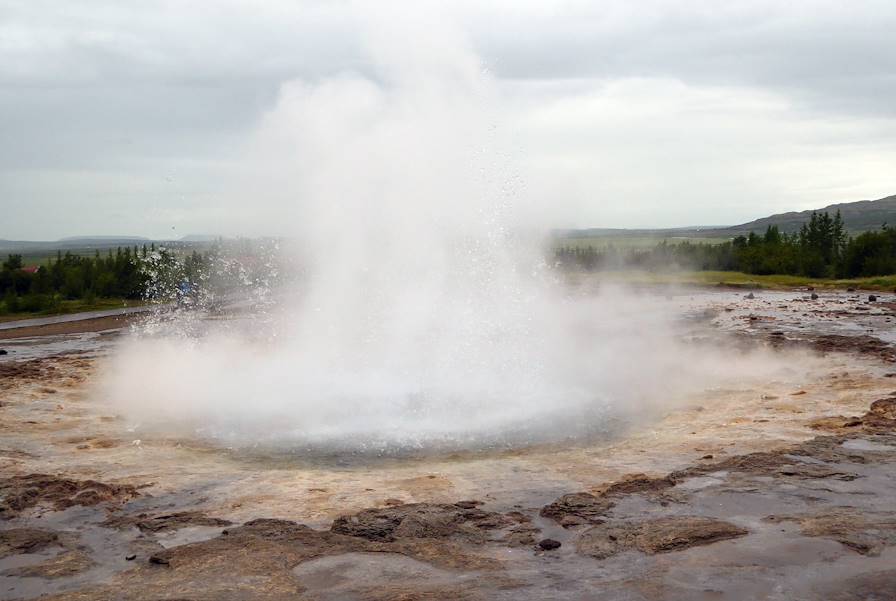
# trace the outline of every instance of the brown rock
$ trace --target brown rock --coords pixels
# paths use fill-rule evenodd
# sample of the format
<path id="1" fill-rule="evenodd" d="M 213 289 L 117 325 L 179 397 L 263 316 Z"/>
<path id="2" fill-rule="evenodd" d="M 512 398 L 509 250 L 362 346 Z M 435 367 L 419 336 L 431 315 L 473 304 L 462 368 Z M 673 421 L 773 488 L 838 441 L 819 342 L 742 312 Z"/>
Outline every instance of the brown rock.
<path id="1" fill-rule="evenodd" d="M 631 474 L 618 481 L 611 484 L 600 492 L 601 497 L 614 497 L 623 496 L 631 494 L 647 494 L 649 495 L 659 493 L 675 485 L 674 481 L 668 476 L 657 478 L 653 478 L 643 474 Z"/>
<path id="2" fill-rule="evenodd" d="M 0 480 L 0 517 L 12 517 L 26 509 L 39 505 L 47 505 L 57 510 L 61 510 L 77 505 L 90 506 L 106 502 L 121 502 L 140 496 L 135 487 L 127 485 L 108 484 L 92 480 L 76 480 L 43 474 L 30 474 L 23 476 L 15 476 Z"/>
<path id="3" fill-rule="evenodd" d="M 893 598 L 893 591 L 896 591 L 896 569 L 886 570 L 860 574 L 843 580 L 832 590 L 824 591 L 822 598 L 826 601 L 883 601 Z"/>
<path id="4" fill-rule="evenodd" d="M 541 516 L 551 519 L 566 527 L 580 523 L 589 523 L 594 524 L 601 523 L 606 513 L 614 506 L 614 502 L 608 499 L 599 497 L 586 492 L 565 494 L 552 503 L 542 508 L 540 512 Z"/>
<path id="5" fill-rule="evenodd" d="M 449 539 L 397 539 L 393 542 L 381 542 L 358 536 L 349 536 L 330 531 L 318 531 L 292 521 L 277 519 L 255 519 L 215 538 L 158 551 L 151 556 L 150 562 L 159 565 L 167 565 L 175 572 L 182 570 L 199 571 L 206 574 L 232 575 L 234 562 L 239 563 L 244 573 L 255 573 L 268 575 L 277 570 L 289 569 L 303 561 L 317 557 L 355 552 L 395 552 L 440 566 L 452 568 L 491 569 L 498 565 L 495 560 L 468 555 Z"/>
<path id="6" fill-rule="evenodd" d="M 509 532 L 505 535 L 504 540 L 505 544 L 512 547 L 530 547 L 536 543 L 536 536 L 540 531 L 540 529 L 530 524 L 521 524 L 521 525 L 511 528 Z"/>
<path id="7" fill-rule="evenodd" d="M 583 533 L 577 543 L 577 549 L 580 553 L 600 559 L 604 559 L 622 551 L 635 549 L 648 554 L 671 552 L 739 537 L 748 534 L 747 530 L 733 524 L 712 518 L 684 516 L 674 516 L 654 519 L 636 523 L 626 523 L 615 525 L 603 524 L 592 527 Z"/>
<path id="8" fill-rule="evenodd" d="M 847 417 L 839 415 L 819 418 L 809 423 L 809 427 L 816 430 L 839 431 L 844 429 L 855 428 L 862 425 L 862 419 L 858 417 Z"/>
<path id="9" fill-rule="evenodd" d="M 832 478 L 845 481 L 852 481 L 859 476 L 846 470 L 830 467 L 807 461 L 802 461 L 795 456 L 804 456 L 825 461 L 837 461 L 854 458 L 838 447 L 840 440 L 826 440 L 824 436 L 795 446 L 777 451 L 764 451 L 731 457 L 717 462 L 701 464 L 672 473 L 669 477 L 675 482 L 679 482 L 689 477 L 699 476 L 718 471 L 743 472 L 754 475 L 781 476 L 803 479 Z M 863 462 L 863 457 L 856 457 L 856 461 Z"/>
<path id="10" fill-rule="evenodd" d="M 889 397 L 874 401 L 864 415 L 860 417 L 846 417 L 840 416 L 820 418 L 809 424 L 811 428 L 837 432 L 860 427 L 865 432 L 873 434 L 886 434 L 896 431 L 896 398 Z"/>
<path id="11" fill-rule="evenodd" d="M 4 572 L 5 576 L 28 577 L 35 577 L 51 579 L 72 576 L 89 569 L 95 565 L 88 555 L 80 551 L 75 550 L 61 553 L 50 559 L 39 564 L 26 566 Z"/>
<path id="12" fill-rule="evenodd" d="M 562 543 L 554 539 L 546 538 L 538 542 L 538 546 L 543 550 L 554 550 L 561 547 Z"/>
<path id="13" fill-rule="evenodd" d="M 795 521 L 800 525 L 801 531 L 806 536 L 829 538 L 838 542 L 860 554 L 878 556 L 885 546 L 896 544 L 896 512 L 867 513 L 848 507 L 836 507 L 813 513 L 791 516 L 769 516 L 766 520 L 771 522 L 782 521 Z"/>
<path id="14" fill-rule="evenodd" d="M 512 520 L 504 515 L 471 507 L 467 503 L 457 504 L 442 504 L 414 503 L 390 507 L 366 509 L 356 514 L 337 518 L 331 526 L 331 531 L 338 534 L 364 538 L 369 540 L 387 542 L 402 538 L 444 538 L 457 536 L 473 542 L 485 541 L 484 531 L 504 528 L 513 524 Z"/>
<path id="15" fill-rule="evenodd" d="M 896 398 L 884 398 L 873 402 L 869 409 L 869 414 L 879 418 L 891 420 L 896 420 Z"/>
<path id="16" fill-rule="evenodd" d="M 842 352 L 850 352 L 875 356 L 890 362 L 896 361 L 896 352 L 891 345 L 875 337 L 868 335 L 854 336 L 830 334 L 820 336 L 814 339 L 813 346 L 816 350 L 823 352 L 837 351 Z"/>
<path id="17" fill-rule="evenodd" d="M 150 516 L 143 514 L 136 516 L 119 516 L 108 519 L 103 525 L 107 527 L 118 528 L 135 527 L 144 532 L 157 532 L 174 530 L 186 527 L 197 526 L 219 527 L 228 526 L 233 523 L 223 519 L 210 517 L 199 511 L 186 511 L 169 514 Z"/>
<path id="18" fill-rule="evenodd" d="M 59 544 L 59 538 L 56 532 L 33 528 L 14 528 L 0 531 L 0 558 L 19 554 L 34 553 Z"/>

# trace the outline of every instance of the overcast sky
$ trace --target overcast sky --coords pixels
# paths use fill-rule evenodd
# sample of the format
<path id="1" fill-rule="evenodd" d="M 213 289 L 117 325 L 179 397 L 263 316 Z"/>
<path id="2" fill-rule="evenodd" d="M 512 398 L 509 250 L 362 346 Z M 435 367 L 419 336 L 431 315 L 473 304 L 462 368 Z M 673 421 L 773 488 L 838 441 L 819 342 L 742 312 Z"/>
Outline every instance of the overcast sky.
<path id="1" fill-rule="evenodd" d="M 548 227 L 653 227 L 739 223 L 777 211 L 819 207 L 834 202 L 877 198 L 896 193 L 896 5 L 892 0 L 836 2 L 601 1 L 456 2 L 428 7 L 439 19 L 408 23 L 389 42 L 408 57 L 425 52 L 432 23 L 450 23 L 462 45 L 478 60 L 496 93 L 490 100 L 502 135 L 513 141 L 518 203 L 544 207 Z M 163 2 L 0 0 L 0 239 L 52 239 L 72 235 L 117 234 L 174 237 L 193 233 L 264 234 L 264 219 L 247 229 L 232 210 L 230 176 L 246 167 L 245 153 L 291 84 L 315 86 L 348 73 L 387 89 L 392 83 L 377 66 L 368 42 L 374 6 L 378 24 L 414 19 L 401 4 L 299 1 Z"/>

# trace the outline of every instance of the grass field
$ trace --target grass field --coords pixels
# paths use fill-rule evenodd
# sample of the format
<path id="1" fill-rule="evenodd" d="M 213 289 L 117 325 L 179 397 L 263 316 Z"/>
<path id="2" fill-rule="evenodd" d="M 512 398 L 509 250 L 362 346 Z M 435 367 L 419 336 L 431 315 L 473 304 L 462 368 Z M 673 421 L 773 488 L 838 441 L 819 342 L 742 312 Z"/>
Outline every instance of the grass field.
<path id="1" fill-rule="evenodd" d="M 601 249 L 612 246 L 618 249 L 645 249 L 652 248 L 664 241 L 668 244 L 677 244 L 687 242 L 694 244 L 719 244 L 730 241 L 732 238 L 708 237 L 664 236 L 633 236 L 622 235 L 616 236 L 568 237 L 559 238 L 554 241 L 555 248 L 588 248 Z"/>
<path id="2" fill-rule="evenodd" d="M 841 289 L 852 288 L 875 291 L 893 291 L 896 287 L 896 275 L 837 280 L 829 279 L 819 279 L 800 276 L 782 275 L 756 275 L 739 272 L 721 271 L 676 271 L 658 272 L 636 271 L 606 271 L 589 274 L 593 277 L 615 282 L 633 284 L 662 284 L 677 285 L 722 286 L 765 289 L 791 289 L 811 286 L 818 289 Z"/>
<path id="3" fill-rule="evenodd" d="M 64 300 L 58 309 L 39 312 L 22 312 L 0 315 L 0 323 L 46 316 L 70 314 L 74 313 L 122 308 L 139 306 L 145 303 L 138 300 L 110 299 L 99 299 L 92 303 L 88 303 L 82 300 Z"/>

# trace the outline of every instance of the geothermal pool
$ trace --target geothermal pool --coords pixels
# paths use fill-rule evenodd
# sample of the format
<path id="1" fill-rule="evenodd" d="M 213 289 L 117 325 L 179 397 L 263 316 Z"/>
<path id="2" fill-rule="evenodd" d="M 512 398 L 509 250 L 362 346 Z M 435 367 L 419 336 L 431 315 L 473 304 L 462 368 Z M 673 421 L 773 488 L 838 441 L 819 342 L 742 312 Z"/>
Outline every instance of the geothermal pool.
<path id="1" fill-rule="evenodd" d="M 682 364 L 666 355 L 645 362 L 644 375 L 661 381 L 628 380 L 642 395 L 601 398 L 598 427 L 563 430 L 560 418 L 533 438 L 478 437 L 432 445 L 336 445 L 282 435 L 259 442 L 197 427 L 189 420 L 171 423 L 135 420 L 127 402 L 96 393 L 100 379 L 130 339 L 125 335 L 64 335 L 66 355 L 39 337 L 15 341 L 2 364 L 2 508 L 5 532 L 0 562 L 5 598 L 33 598 L 42 593 L 87 599 L 163 597 L 173 590 L 189 598 L 397 599 L 402 598 L 582 598 L 599 592 L 606 599 L 739 599 L 747 597 L 847 599 L 857 591 L 892 590 L 896 520 L 888 501 L 896 491 L 893 473 L 896 444 L 886 403 L 868 406 L 893 394 L 892 298 L 885 294 L 877 304 L 848 293 L 823 293 L 817 302 L 801 291 L 757 293 L 642 289 L 627 294 L 649 298 L 637 308 L 663 307 L 663 333 L 676 339 L 670 350 L 697 348 L 701 359 L 713 353 L 720 359 L 703 380 L 690 383 L 674 376 Z"/>

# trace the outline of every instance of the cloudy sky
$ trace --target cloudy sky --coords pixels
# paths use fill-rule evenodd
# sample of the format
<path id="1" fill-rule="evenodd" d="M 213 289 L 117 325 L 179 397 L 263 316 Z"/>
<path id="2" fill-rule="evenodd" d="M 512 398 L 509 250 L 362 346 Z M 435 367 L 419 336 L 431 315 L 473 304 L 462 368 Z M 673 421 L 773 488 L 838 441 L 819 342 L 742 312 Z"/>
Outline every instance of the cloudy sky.
<path id="1" fill-rule="evenodd" d="M 406 10 L 411 4 L 298 1 L 160 2 L 0 0 L 0 239 L 50 239 L 73 235 L 126 234 L 168 238 L 194 233 L 244 234 L 277 233 L 277 218 L 247 222 L 234 205 L 235 188 L 245 206 L 265 206 L 249 186 L 233 186 L 234 173 L 249 181 L 247 153 L 282 110 L 284 91 L 295 85 L 318 86 L 347 75 L 388 91 L 394 84 L 382 61 L 406 62 L 416 71 L 427 72 L 433 43 L 447 26 L 461 50 L 451 54 L 480 68 L 488 83 L 488 113 L 512 149 L 515 203 L 539 208 L 547 226 L 653 227 L 738 223 L 775 212 L 896 194 L 896 4 L 892 0 L 839 2 L 627 1 L 453 2 L 427 5 L 425 19 Z M 370 38 L 388 39 L 385 60 Z M 299 144 L 303 131 L 291 132 Z"/>

